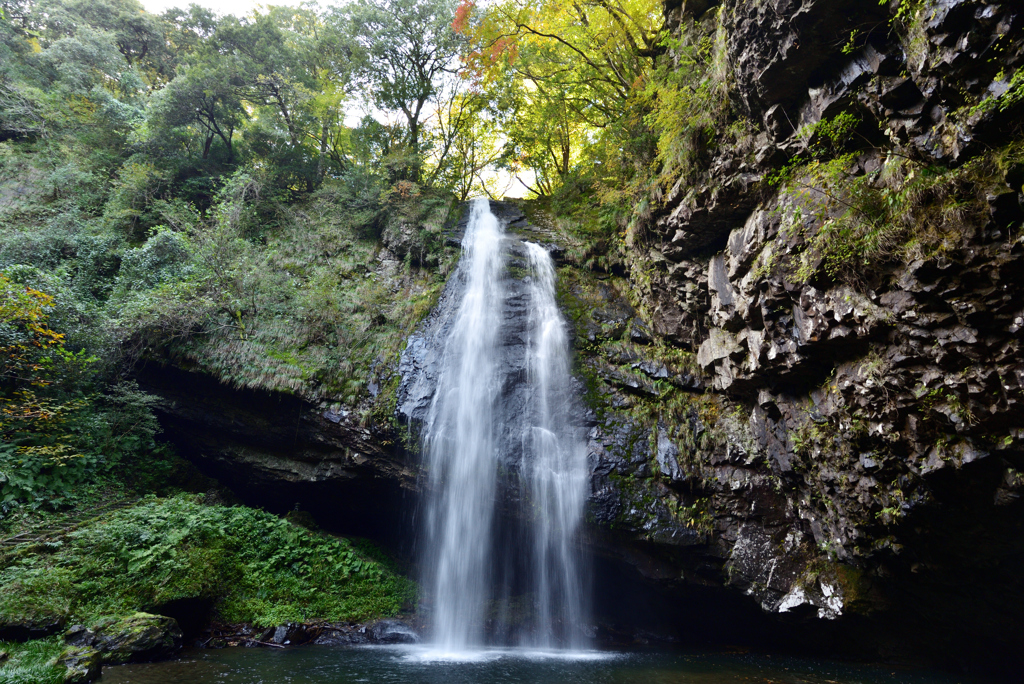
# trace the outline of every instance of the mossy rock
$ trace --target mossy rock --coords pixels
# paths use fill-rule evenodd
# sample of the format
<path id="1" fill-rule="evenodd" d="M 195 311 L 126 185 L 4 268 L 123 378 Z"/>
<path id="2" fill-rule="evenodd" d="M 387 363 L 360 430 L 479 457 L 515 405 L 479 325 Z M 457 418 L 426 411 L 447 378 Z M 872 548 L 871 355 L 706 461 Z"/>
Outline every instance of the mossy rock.
<path id="1" fill-rule="evenodd" d="M 836 564 L 831 567 L 833 577 L 842 590 L 846 608 L 851 612 L 863 615 L 868 615 L 886 607 L 884 599 L 862 569 L 846 564 Z"/>
<path id="2" fill-rule="evenodd" d="M 90 646 L 67 646 L 57 661 L 67 668 L 64 678 L 65 684 L 85 684 L 94 680 L 100 676 L 103 661 L 101 652 Z"/>
<path id="3" fill-rule="evenodd" d="M 65 614 L 54 611 L 47 611 L 45 605 L 42 610 L 20 611 L 0 611 L 0 640 L 7 641 L 24 641 L 43 637 L 58 633 L 63 629 L 67 619 Z"/>
<path id="4" fill-rule="evenodd" d="M 183 635 L 176 621 L 172 618 L 139 612 L 127 617 L 102 619 L 88 628 L 83 625 L 74 625 L 65 635 L 65 641 L 69 647 L 92 648 L 100 652 L 103 664 L 122 664 L 130 662 L 141 662 L 164 659 L 176 655 L 182 647 Z"/>
<path id="5" fill-rule="evenodd" d="M 6 584 L 0 594 L 0 640 L 23 641 L 60 633 L 66 625 L 72 601 L 72 591 L 67 572 L 58 567 L 47 573 L 27 573 L 15 581 Z"/>

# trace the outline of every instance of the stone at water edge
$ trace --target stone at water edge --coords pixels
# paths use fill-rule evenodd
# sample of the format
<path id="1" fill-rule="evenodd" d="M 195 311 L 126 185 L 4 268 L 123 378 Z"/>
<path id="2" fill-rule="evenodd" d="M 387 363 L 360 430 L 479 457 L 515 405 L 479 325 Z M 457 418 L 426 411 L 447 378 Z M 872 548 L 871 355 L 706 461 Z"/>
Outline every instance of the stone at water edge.
<path id="1" fill-rule="evenodd" d="M 382 619 L 365 626 L 371 642 L 382 644 L 404 644 L 419 643 L 420 635 L 408 625 L 400 620 L 388 619 Z"/>
<path id="2" fill-rule="evenodd" d="M 72 626 L 65 634 L 65 643 L 70 647 L 91 648 L 100 652 L 103 664 L 121 664 L 129 662 L 141 662 L 171 658 L 182 649 L 183 635 L 176 621 L 172 618 L 139 612 L 125 618 L 102 620 L 91 629 L 81 625 Z"/>
<path id="3" fill-rule="evenodd" d="M 298 645 L 304 643 L 309 640 L 309 636 L 304 626 L 300 623 L 295 623 L 289 622 L 273 628 L 273 632 L 269 639 L 263 639 L 261 640 L 280 645 Z"/>
<path id="4" fill-rule="evenodd" d="M 65 684 L 86 684 L 98 678 L 101 674 L 102 662 L 102 655 L 100 651 L 90 646 L 68 646 L 57 660 L 67 668 L 64 678 Z"/>

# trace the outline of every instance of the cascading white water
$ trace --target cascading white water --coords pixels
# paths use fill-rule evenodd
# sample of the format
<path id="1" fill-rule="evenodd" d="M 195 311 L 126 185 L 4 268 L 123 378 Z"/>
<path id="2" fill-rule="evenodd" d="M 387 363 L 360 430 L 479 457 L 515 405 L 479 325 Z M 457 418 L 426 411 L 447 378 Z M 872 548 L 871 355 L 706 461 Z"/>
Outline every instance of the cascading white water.
<path id="1" fill-rule="evenodd" d="M 587 491 L 586 450 L 571 424 L 572 404 L 569 343 L 566 327 L 555 300 L 555 269 L 550 254 L 539 245 L 527 242 L 526 247 L 532 275 L 530 282 L 530 331 L 528 373 L 533 397 L 531 423 L 525 433 L 528 441 L 529 500 L 534 510 L 534 583 L 537 599 L 537 623 L 535 633 L 538 646 L 555 646 L 554 625 L 561 625 L 562 641 L 571 647 L 581 647 L 583 635 L 579 628 L 585 623 L 585 598 L 577 542 Z"/>
<path id="2" fill-rule="evenodd" d="M 447 652 L 461 651 L 482 641 L 481 627 L 490 581 L 491 530 L 494 511 L 497 463 L 494 407 L 499 384 L 495 371 L 503 297 L 501 274 L 504 264 L 501 248 L 503 233 L 499 220 L 491 213 L 487 199 L 477 199 L 472 202 L 470 219 L 463 240 L 462 276 L 466 279 L 464 294 L 446 346 L 437 389 L 425 428 L 425 451 L 428 461 L 431 497 L 428 509 L 428 580 L 433 590 L 433 633 L 436 644 Z"/>
<path id="3" fill-rule="evenodd" d="M 485 199 L 474 200 L 463 242 L 463 255 L 457 277 L 463 280 L 463 295 L 447 337 L 436 390 L 424 428 L 424 446 L 429 476 L 424 587 L 433 594 L 432 629 L 435 646 L 445 653 L 456 653 L 482 644 L 485 613 L 492 610 L 495 556 L 503 555 L 528 569 L 519 589 L 535 598 L 534 625 L 524 643 L 542 647 L 583 645 L 580 627 L 586 618 L 577 538 L 586 495 L 587 475 L 585 451 L 570 424 L 572 397 L 568 335 L 555 300 L 555 269 L 549 254 L 537 244 L 525 243 L 531 274 L 527 282 L 529 306 L 525 363 L 527 384 L 525 415 L 513 418 L 498 410 L 501 389 L 510 378 L 500 376 L 503 334 L 502 325 L 506 293 L 502 285 L 505 265 L 502 228 Z M 494 549 L 495 516 L 500 434 L 521 430 L 523 451 L 521 499 L 529 503 L 529 542 L 521 548 Z"/>

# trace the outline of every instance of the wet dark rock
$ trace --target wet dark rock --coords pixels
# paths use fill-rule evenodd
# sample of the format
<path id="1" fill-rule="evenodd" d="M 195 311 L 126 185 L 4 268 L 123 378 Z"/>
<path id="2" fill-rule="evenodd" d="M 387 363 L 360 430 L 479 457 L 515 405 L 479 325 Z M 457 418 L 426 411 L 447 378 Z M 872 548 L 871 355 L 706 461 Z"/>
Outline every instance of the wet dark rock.
<path id="1" fill-rule="evenodd" d="M 245 501 L 284 514 L 301 502 L 301 508 L 335 531 L 384 539 L 404 533 L 399 504 L 403 490 L 416 488 L 416 469 L 399 446 L 392 425 L 366 425 L 357 412 L 336 404 L 323 405 L 288 395 L 227 387 L 213 378 L 169 364 L 150 361 L 135 371 L 141 388 L 161 399 L 155 409 L 167 438 L 206 475 L 214 477 Z"/>
<path id="2" fill-rule="evenodd" d="M 65 684 L 86 684 L 99 678 L 103 663 L 101 651 L 89 646 L 67 646 L 57 660 L 67 668 L 64 677 Z"/>
<path id="3" fill-rule="evenodd" d="M 266 642 L 281 645 L 299 645 L 308 641 L 310 638 L 303 624 L 297 623 L 287 623 L 268 630 L 262 635 L 260 640 Z"/>
<path id="4" fill-rule="evenodd" d="M 35 614 L 31 615 L 6 615 L 0 618 L 0 640 L 20 642 L 44 637 L 61 632 L 66 624 L 66 616 L 58 614 Z"/>
<path id="5" fill-rule="evenodd" d="M 87 661 L 89 649 L 99 653 L 103 664 L 121 664 L 131 662 L 145 662 L 173 657 L 181 650 L 183 639 L 182 633 L 174 619 L 145 613 L 136 614 L 120 619 L 105 619 L 90 627 L 75 625 L 68 629 L 64 637 L 67 646 Z"/>
<path id="6" fill-rule="evenodd" d="M 420 637 L 417 631 L 403 621 L 386 619 L 374 622 L 367 626 L 367 631 L 372 642 L 383 644 L 405 644 L 416 643 L 420 641 Z"/>
<path id="7" fill-rule="evenodd" d="M 353 625 L 347 624 L 329 624 L 318 627 L 318 633 L 312 642 L 319 645 L 356 645 L 379 644 L 407 644 L 418 643 L 421 639 L 419 632 L 411 625 L 401 620 L 391 619 L 382 619 L 370 623 Z"/>
<path id="8" fill-rule="evenodd" d="M 622 383 L 622 365 L 653 380 L 659 362 L 641 347 L 590 352 L 602 343 L 590 316 L 574 322 L 586 341 L 584 368 L 596 368 L 600 420 L 588 443 L 592 474 L 591 517 L 600 528 L 614 531 L 598 543 L 605 553 L 635 566 L 640 575 L 679 595 L 681 584 L 728 586 L 754 599 L 782 631 L 815 640 L 800 624 L 866 651 L 928 654 L 941 661 L 949 651 L 983 653 L 991 645 L 1005 662 L 1019 662 L 1024 626 L 994 607 L 1006 601 L 1024 609 L 1024 582 L 996 569 L 1016 565 L 1024 545 L 980 530 L 1012 530 L 1024 520 L 1018 469 L 1024 467 L 1024 364 L 1019 337 L 1024 327 L 1024 249 L 1014 232 L 1024 219 L 1024 170 L 1011 162 L 989 186 L 967 191 L 962 200 L 971 206 L 955 237 L 937 252 L 864 264 L 845 277 L 827 273 L 824 258 L 808 248 L 829 217 L 806 205 L 807 198 L 761 182 L 799 155 L 818 155 L 826 142 L 815 125 L 845 112 L 858 120 L 847 173 L 856 178 L 880 171 L 888 148 L 924 167 L 965 164 L 986 148 L 1002 146 L 1019 135 L 1021 105 L 971 108 L 981 100 L 1008 92 L 1008 79 L 1024 62 L 1024 14 L 1016 6 L 971 0 L 929 0 L 897 30 L 889 28 L 895 4 L 775 0 L 756 2 L 721 2 L 727 58 L 738 82 L 731 94 L 751 128 L 743 142 L 708 149 L 699 169 L 667 192 L 647 227 L 654 244 L 632 255 L 642 277 L 632 282 L 649 317 L 652 340 L 694 354 L 691 368 L 668 369 L 708 392 L 655 426 L 646 397 Z M 971 644 L 950 636 L 956 623 L 972 625 Z M 619 366 L 620 377 L 603 371 L 598 358 Z M 966 593 L 986 597 L 969 605 L 959 597 Z M 681 5 L 666 16 L 683 17 Z"/>

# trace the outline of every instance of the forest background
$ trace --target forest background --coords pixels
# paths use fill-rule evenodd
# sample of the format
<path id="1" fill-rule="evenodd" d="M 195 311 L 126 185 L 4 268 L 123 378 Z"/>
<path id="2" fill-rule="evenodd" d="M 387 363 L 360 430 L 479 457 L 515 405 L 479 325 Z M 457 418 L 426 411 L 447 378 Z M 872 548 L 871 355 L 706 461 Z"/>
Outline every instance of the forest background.
<path id="1" fill-rule="evenodd" d="M 678 78 L 656 68 L 654 58 L 668 46 L 661 3 L 651 0 L 511 0 L 482 6 L 450 0 L 375 0 L 262 8 L 245 16 L 220 16 L 198 5 L 153 14 L 135 0 L 0 0 L 0 538 L 0 631 L 53 636 L 75 621 L 102 630 L 130 629 L 135 611 L 161 612 L 182 599 L 208 601 L 219 619 L 262 626 L 309 620 L 364 620 L 409 610 L 416 590 L 379 548 L 327 534 L 299 515 L 298 526 L 242 506 L 162 442 L 154 398 L 132 379 L 140 363 L 168 363 L 209 374 L 232 386 L 284 392 L 329 407 L 354 411 L 366 425 L 393 421 L 393 391 L 369 391 L 395 382 L 398 352 L 419 321 L 430 311 L 459 255 L 444 236 L 468 197 L 501 193 L 500 179 L 517 179 L 521 192 L 567 216 L 566 244 L 575 260 L 608 265 L 625 243 L 628 227 L 678 163 L 659 150 L 658 98 L 680 91 Z M 4 682 L 63 681 L 71 657 L 58 635 L 22 643 L 0 642 L 10 657 L 0 668 Z M 710 72 L 713 43 L 706 40 L 677 54 L 693 56 L 695 94 Z M 375 113 L 354 122 L 355 110 Z"/>
<path id="2" fill-rule="evenodd" d="M 480 7 L 448 0 L 369 0 L 328 6 L 266 7 L 245 17 L 219 16 L 197 5 L 151 15 L 136 0 L 3 0 L 0 9 L 0 343 L 3 355 L 0 472 L 0 517 L 26 505 L 33 509 L 64 506 L 112 473 L 162 481 L 152 402 L 128 377 L 132 365 L 155 349 L 210 371 L 228 383 L 296 393 L 304 397 L 359 406 L 373 373 L 389 366 L 412 327 L 429 310 L 455 258 L 439 234 L 460 203 L 473 194 L 495 194 L 497 177 L 517 178 L 529 195 L 557 203 L 560 214 L 579 215 L 571 247 L 581 259 L 610 259 L 662 183 L 688 162 L 677 140 L 709 130 L 722 99 L 714 71 L 714 40 L 674 46 L 673 70 L 657 69 L 655 57 L 669 45 L 660 3 L 650 0 L 569 2 L 512 0 Z M 403 256 L 401 285 L 375 271 L 382 234 L 410 227 L 414 245 Z M 687 99 L 689 116 L 659 116 L 658 101 Z M 379 113 L 347 126 L 345 117 L 357 109 Z"/>

